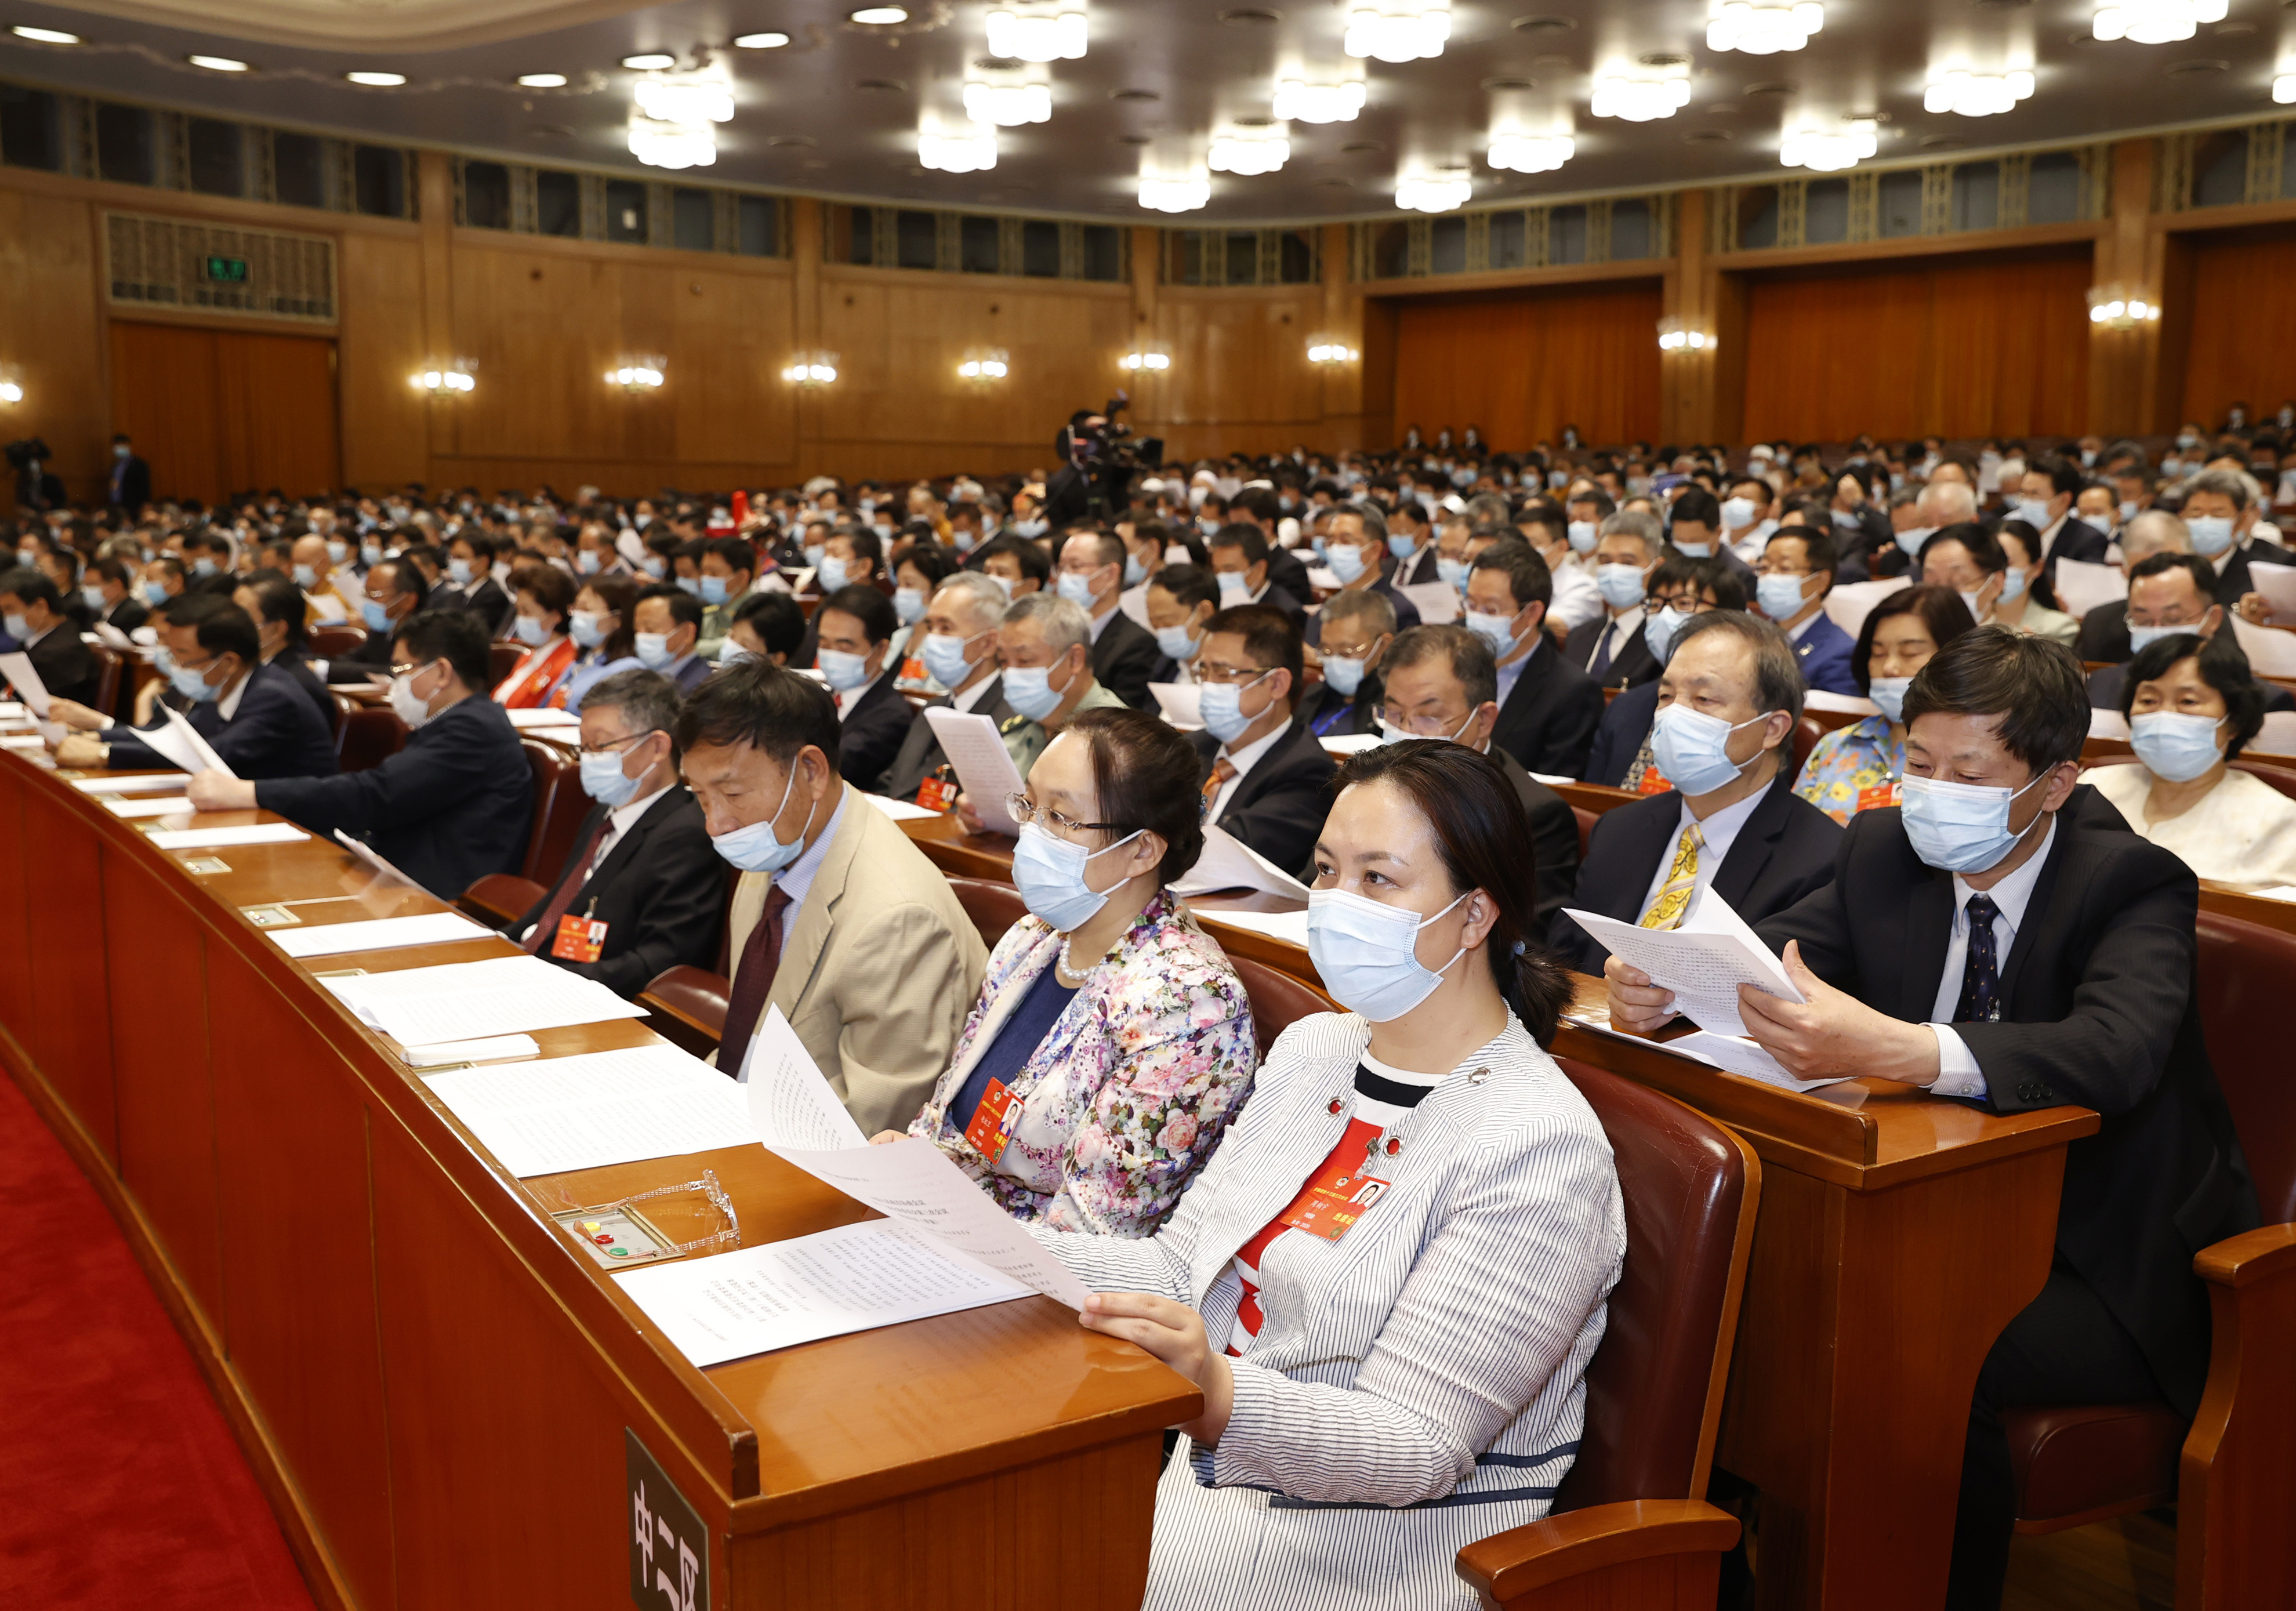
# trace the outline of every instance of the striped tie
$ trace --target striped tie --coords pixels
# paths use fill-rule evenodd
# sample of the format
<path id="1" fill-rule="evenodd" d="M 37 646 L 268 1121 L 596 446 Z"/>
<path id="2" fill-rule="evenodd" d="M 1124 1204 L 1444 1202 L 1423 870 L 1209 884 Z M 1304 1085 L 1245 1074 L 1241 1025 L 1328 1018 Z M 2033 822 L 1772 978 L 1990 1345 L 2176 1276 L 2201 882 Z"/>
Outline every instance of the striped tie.
<path id="1" fill-rule="evenodd" d="M 1695 887 L 1698 867 L 1698 853 L 1703 843 L 1700 826 L 1694 822 L 1684 828 L 1666 881 L 1638 925 L 1646 928 L 1667 930 L 1676 928 L 1682 920 Z"/>

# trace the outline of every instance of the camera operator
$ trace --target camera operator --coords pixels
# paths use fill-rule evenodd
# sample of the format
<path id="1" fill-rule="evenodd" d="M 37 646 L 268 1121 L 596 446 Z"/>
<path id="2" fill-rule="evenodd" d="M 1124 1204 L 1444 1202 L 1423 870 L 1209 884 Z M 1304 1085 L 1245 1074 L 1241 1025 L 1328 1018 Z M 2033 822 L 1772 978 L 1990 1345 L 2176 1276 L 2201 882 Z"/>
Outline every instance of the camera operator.
<path id="1" fill-rule="evenodd" d="M 1088 518 L 1110 519 L 1128 507 L 1129 481 L 1139 470 L 1160 466 L 1162 444 L 1159 438 L 1132 440 L 1129 429 L 1114 417 L 1128 407 L 1128 397 L 1120 391 L 1098 413 L 1079 408 L 1055 435 L 1054 447 L 1064 464 L 1047 482 L 1041 515 L 1054 532 Z"/>

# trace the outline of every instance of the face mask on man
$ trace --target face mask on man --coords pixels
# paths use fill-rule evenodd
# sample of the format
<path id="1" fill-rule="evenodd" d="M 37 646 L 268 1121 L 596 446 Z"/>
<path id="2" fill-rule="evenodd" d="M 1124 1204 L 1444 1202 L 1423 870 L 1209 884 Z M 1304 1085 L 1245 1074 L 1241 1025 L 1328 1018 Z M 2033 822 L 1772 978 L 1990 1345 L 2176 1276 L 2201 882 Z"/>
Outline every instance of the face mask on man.
<path id="1" fill-rule="evenodd" d="M 1643 568 L 1629 564 L 1604 564 L 1596 567 L 1595 580 L 1598 590 L 1604 600 L 1612 609 L 1623 611 L 1642 603 L 1645 596 L 1645 573 Z"/>
<path id="2" fill-rule="evenodd" d="M 2021 836 L 2008 825 L 2014 798 L 2047 779 L 2046 773 L 2019 789 L 1970 785 L 1907 774 L 1901 782 L 1901 819 L 1911 846 L 1924 863 L 1940 870 L 1963 874 L 1985 872 L 2003 861 Z"/>
<path id="3" fill-rule="evenodd" d="M 1003 674 L 1003 691 L 1005 700 L 1018 713 L 1031 721 L 1041 721 L 1057 709 L 1069 691 L 1067 685 L 1057 691 L 1051 686 L 1049 667 L 1007 667 Z"/>
<path id="4" fill-rule="evenodd" d="M 816 568 L 818 589 L 824 594 L 837 592 L 848 585 L 849 581 L 848 562 L 843 557 L 824 555 L 817 563 Z"/>
<path id="5" fill-rule="evenodd" d="M 1734 725 L 1718 717 L 1676 702 L 1658 707 L 1651 736 L 1652 759 L 1664 777 L 1685 796 L 1706 795 L 1735 781 L 1760 753 L 1742 763 L 1732 760 L 1726 751 L 1730 736 L 1739 730 L 1767 720 L 1768 712 Z"/>
<path id="6" fill-rule="evenodd" d="M 728 863 L 743 871 L 767 873 L 781 871 L 797 859 L 805 847 L 802 835 L 790 841 L 780 841 L 773 825 L 787 806 L 793 789 L 796 767 L 792 765 L 782 799 L 770 818 L 711 838 L 712 848 Z"/>
<path id="7" fill-rule="evenodd" d="M 1206 730 L 1225 745 L 1241 737 L 1266 711 L 1249 716 L 1241 709 L 1243 693 L 1274 674 L 1272 669 L 1243 683 L 1207 683 L 1202 687 L 1200 702 L 1200 717 Z"/>
<path id="8" fill-rule="evenodd" d="M 2225 552 L 2232 546 L 2234 536 L 2233 520 L 2227 516 L 2187 516 L 2185 523 L 2194 552 L 2202 556 L 2212 558 Z"/>
<path id="9" fill-rule="evenodd" d="M 668 648 L 668 634 L 640 632 L 635 637 L 635 654 L 644 666 L 657 671 L 666 671 L 676 659 Z"/>

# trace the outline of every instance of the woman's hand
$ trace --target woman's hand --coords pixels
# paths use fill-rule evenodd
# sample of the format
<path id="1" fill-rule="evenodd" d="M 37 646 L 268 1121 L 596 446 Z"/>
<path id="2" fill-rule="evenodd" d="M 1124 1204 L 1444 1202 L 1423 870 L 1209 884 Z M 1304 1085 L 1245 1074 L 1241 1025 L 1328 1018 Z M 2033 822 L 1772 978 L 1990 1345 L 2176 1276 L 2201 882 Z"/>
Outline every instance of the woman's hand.
<path id="1" fill-rule="evenodd" d="M 960 792 L 954 803 L 955 813 L 966 833 L 978 835 L 988 832 L 980 817 L 974 810 L 969 795 Z"/>
<path id="2" fill-rule="evenodd" d="M 1201 1387 L 1205 1402 L 1201 1416 L 1177 1427 L 1201 1446 L 1214 1447 L 1224 1432 L 1233 1409 L 1233 1378 L 1225 1357 L 1210 1345 L 1201 1318 L 1193 1308 L 1175 1301 L 1146 1294 L 1120 1292 L 1089 1295 L 1080 1318 L 1083 1326 L 1136 1344 Z"/>
<path id="3" fill-rule="evenodd" d="M 873 1146 L 892 1144 L 906 1138 L 904 1132 L 889 1129 L 879 1133 L 869 1139 L 869 1145 Z"/>

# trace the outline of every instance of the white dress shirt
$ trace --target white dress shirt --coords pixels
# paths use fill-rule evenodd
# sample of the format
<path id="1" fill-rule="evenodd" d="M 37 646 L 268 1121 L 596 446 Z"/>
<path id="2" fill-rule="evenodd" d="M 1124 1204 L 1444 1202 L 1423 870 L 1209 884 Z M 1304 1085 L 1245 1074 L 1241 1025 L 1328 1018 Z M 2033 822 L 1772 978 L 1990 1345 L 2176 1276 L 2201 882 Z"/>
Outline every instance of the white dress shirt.
<path id="1" fill-rule="evenodd" d="M 2070 515 L 2070 510 L 2067 514 L 2062 515 L 2041 533 L 2038 537 L 2040 558 L 2046 560 L 2056 539 Z"/>
<path id="2" fill-rule="evenodd" d="M 1611 657 L 1614 660 L 1643 622 L 1644 613 L 1642 605 L 1637 605 L 1615 617 L 1603 632 L 1599 633 L 1582 668 L 1591 672 L 1595 661 L 1601 658 L 1607 642 Z"/>
<path id="3" fill-rule="evenodd" d="M 1636 917 L 1636 921 L 1648 913 L 1667 883 L 1684 830 L 1695 822 L 1702 830 L 1702 844 L 1698 855 L 1693 889 L 1681 916 L 1685 921 L 1693 915 L 1739 832 L 1768 791 L 1767 783 L 1742 799 L 1702 819 L 1694 815 L 1686 798 L 1681 802 L 1677 824 L 1660 857 Z"/>
<path id="4" fill-rule="evenodd" d="M 1939 1041 L 1940 1075 L 1929 1088 L 1939 1094 L 1982 1100 L 1990 1089 L 1972 1052 L 1949 1024 L 1962 992 L 1971 928 L 1967 903 L 1975 890 L 1958 874 L 1953 878 L 1954 910 L 1949 941 L 1930 1026 Z M 2022 865 L 1986 892 L 1998 909 L 1992 923 L 1997 969 L 2004 974 L 2019 929 L 2053 843 L 2055 825 L 2053 815 L 2041 844 Z"/>
<path id="5" fill-rule="evenodd" d="M 1232 751 L 1224 746 L 1219 753 L 1235 769 L 1234 773 L 1218 791 L 1205 817 L 1206 822 L 1216 822 L 1251 769 L 1289 730 L 1288 723 L 1276 727 L 1267 734 L 1246 746 L 1241 751 Z"/>
<path id="6" fill-rule="evenodd" d="M 1553 579 L 1553 599 L 1547 614 L 1563 624 L 1566 631 L 1603 617 L 1605 608 L 1598 587 L 1590 573 L 1577 562 L 1576 556 L 1562 566 L 1550 568 Z"/>
<path id="7" fill-rule="evenodd" d="M 774 885 L 787 895 L 790 904 L 783 918 L 784 938 L 793 930 L 797 915 L 825 857 L 827 847 L 833 841 L 845 810 L 855 792 L 849 785 L 841 784 L 839 802 L 830 819 L 823 824 L 795 862 L 774 876 Z"/>
<path id="8" fill-rule="evenodd" d="M 951 708 L 970 714 L 974 710 L 992 684 L 997 682 L 997 675 L 993 673 L 960 692 L 951 693 L 948 697 Z"/>
<path id="9" fill-rule="evenodd" d="M 897 668 L 899 662 L 896 653 L 889 649 L 884 666 L 877 675 L 850 691 L 841 691 L 831 690 L 840 724 L 849 717 L 853 709 L 884 676 Z"/>
<path id="10" fill-rule="evenodd" d="M 1727 544 L 1729 551 L 1750 566 L 1760 557 L 1769 538 L 1779 527 L 1776 519 L 1767 519 L 1755 524 L 1741 537 Z"/>

